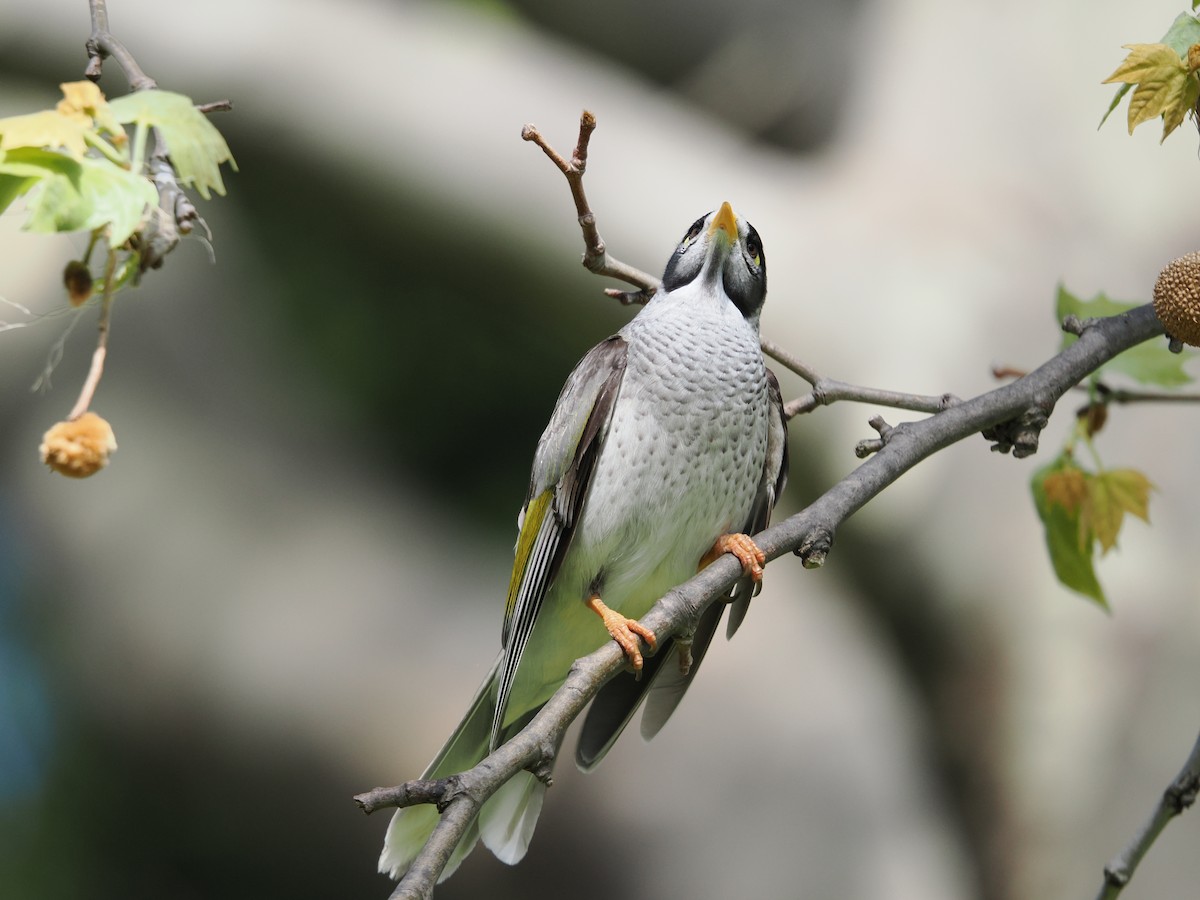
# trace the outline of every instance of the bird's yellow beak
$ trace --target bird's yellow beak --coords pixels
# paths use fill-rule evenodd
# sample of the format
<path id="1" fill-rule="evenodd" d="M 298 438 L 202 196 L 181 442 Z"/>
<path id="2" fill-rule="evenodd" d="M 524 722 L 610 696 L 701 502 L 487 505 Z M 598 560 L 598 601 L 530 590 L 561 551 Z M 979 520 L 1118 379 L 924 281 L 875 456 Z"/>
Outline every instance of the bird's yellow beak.
<path id="1" fill-rule="evenodd" d="M 732 243 L 737 241 L 738 233 L 737 218 L 728 202 L 723 202 L 719 210 L 713 219 L 708 230 L 709 238 L 715 236 L 718 231 L 724 232 L 727 239 Z"/>

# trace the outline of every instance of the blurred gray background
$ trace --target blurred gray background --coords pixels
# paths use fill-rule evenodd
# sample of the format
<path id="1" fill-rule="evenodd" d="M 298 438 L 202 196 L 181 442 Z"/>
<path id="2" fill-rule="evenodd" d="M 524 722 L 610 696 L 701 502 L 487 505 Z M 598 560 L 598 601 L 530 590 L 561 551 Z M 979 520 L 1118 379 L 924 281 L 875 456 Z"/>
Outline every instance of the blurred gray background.
<path id="1" fill-rule="evenodd" d="M 120 448 L 108 470 L 80 484 L 47 473 L 36 458 L 41 433 L 70 409 L 94 345 L 95 310 L 66 314 L 59 273 L 83 241 L 23 234 L 19 214 L 0 217 L 0 294 L 41 317 L 0 339 L 0 894 L 25 898 L 387 897 L 391 883 L 373 872 L 388 814 L 362 817 L 350 795 L 416 776 L 454 725 L 496 651 L 517 512 L 536 440 L 571 365 L 629 317 L 578 264 L 581 246 L 565 182 L 519 129 L 532 120 L 566 153 L 584 106 L 599 116 L 586 184 L 605 239 L 618 257 L 656 273 L 693 218 L 727 200 L 762 232 L 771 275 L 763 331 L 834 378 L 919 392 L 971 395 L 990 388 L 992 363 L 1032 367 L 1055 351 L 1054 287 L 1145 301 L 1162 263 L 1197 246 L 1199 164 L 1191 124 L 1160 148 L 1154 124 L 1126 136 L 1123 111 L 1097 133 L 1123 43 L 1158 40 L 1181 4 L 1015 0 L 1001 6 L 943 0 L 561 4 L 537 0 L 437 3 L 111 0 L 111 26 L 162 86 L 202 101 L 231 97 L 236 111 L 215 117 L 240 163 L 226 197 L 203 203 L 218 263 L 192 240 L 116 304 L 109 364 L 94 407 L 114 424 Z M 1027 488 L 1032 472 L 1056 454 L 1072 422 L 1067 399 L 1031 461 L 996 456 L 977 438 L 930 459 L 848 523 L 823 571 L 779 560 L 737 641 L 718 646 L 673 723 L 650 745 L 629 734 L 590 777 L 563 761 L 528 858 L 513 869 L 478 851 L 437 897 L 1033 898 L 1093 896 L 1105 861 L 1127 840 L 1184 759 L 1198 728 L 1197 415 L 1187 408 L 1117 408 L 1097 442 L 1106 465 L 1142 467 L 1156 484 L 1151 527 L 1132 521 L 1099 569 L 1115 610 L 1109 616 L 1055 584 Z M 59 82 L 81 78 L 89 18 L 84 0 L 0 0 L 0 116 L 52 106 Z M 795 511 L 856 465 L 851 449 L 877 410 L 845 404 L 792 423 L 793 481 L 779 513 Z M 1200 875 L 1200 816 L 1170 825 L 1125 897 L 1191 897 Z M 29 391 L 72 321 L 50 392 Z M 111 63 L 101 85 L 114 97 L 126 86 Z"/>

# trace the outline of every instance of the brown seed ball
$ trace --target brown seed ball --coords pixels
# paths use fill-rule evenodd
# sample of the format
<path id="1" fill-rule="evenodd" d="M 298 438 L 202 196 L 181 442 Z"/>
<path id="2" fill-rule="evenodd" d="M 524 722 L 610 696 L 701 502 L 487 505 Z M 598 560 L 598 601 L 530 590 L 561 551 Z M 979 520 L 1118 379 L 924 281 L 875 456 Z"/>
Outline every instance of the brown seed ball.
<path id="1" fill-rule="evenodd" d="M 1200 346 L 1200 250 L 1187 254 L 1167 264 L 1160 273 L 1154 288 L 1154 308 L 1168 335 L 1192 346 Z"/>
<path id="2" fill-rule="evenodd" d="M 69 477 L 80 478 L 88 477 L 107 465 L 110 454 L 117 449 L 114 432 L 107 421 L 93 412 L 87 412 L 77 419 L 58 423 L 45 433 L 40 449 L 42 461 L 53 470 Z"/>

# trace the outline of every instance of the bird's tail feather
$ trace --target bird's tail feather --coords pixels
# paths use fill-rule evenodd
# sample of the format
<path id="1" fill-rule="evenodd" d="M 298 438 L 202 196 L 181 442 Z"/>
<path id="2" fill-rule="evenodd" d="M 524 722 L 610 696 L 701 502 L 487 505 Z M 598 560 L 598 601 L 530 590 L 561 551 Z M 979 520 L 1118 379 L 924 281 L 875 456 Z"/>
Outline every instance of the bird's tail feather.
<path id="1" fill-rule="evenodd" d="M 725 604 L 718 602 L 710 605 L 698 622 L 693 638 L 691 668 L 685 673 L 681 673 L 677 664 L 675 639 L 670 639 L 645 661 L 640 679 L 631 672 L 622 672 L 604 686 L 592 702 L 580 734 L 576 755 L 577 766 L 584 772 L 589 772 L 604 758 L 644 701 L 646 705 L 642 720 L 641 731 L 644 738 L 649 741 L 663 726 L 674 711 L 696 675 L 724 611 Z"/>
<path id="2" fill-rule="evenodd" d="M 485 804 L 456 847 L 440 877 L 439 882 L 450 876 L 482 836 L 485 844 L 503 862 L 514 864 L 525 856 L 541 807 L 546 786 L 528 773 L 523 771 L 499 789 Z M 465 717 L 422 776 L 427 779 L 443 778 L 471 768 L 488 755 L 496 698 L 496 675 L 500 666 L 497 660 L 476 695 Z M 434 830 L 440 815 L 432 805 L 420 805 L 397 810 L 388 828 L 379 862 L 379 871 L 396 878 L 403 876 Z M 510 727 L 505 739 L 516 733 L 529 719 L 523 716 L 521 721 Z"/>

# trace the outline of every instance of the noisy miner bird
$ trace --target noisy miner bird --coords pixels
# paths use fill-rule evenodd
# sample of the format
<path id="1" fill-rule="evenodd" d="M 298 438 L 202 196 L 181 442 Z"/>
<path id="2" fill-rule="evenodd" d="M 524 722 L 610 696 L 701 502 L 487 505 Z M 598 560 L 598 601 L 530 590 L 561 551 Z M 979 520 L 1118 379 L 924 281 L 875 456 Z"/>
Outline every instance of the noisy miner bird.
<path id="1" fill-rule="evenodd" d="M 592 349 L 569 376 L 537 447 L 519 531 L 502 632 L 502 650 L 460 725 L 422 776 L 430 780 L 465 771 L 523 728 L 564 680 L 573 661 L 597 649 L 611 636 L 623 648 L 632 668 L 607 684 L 592 703 L 580 737 L 576 761 L 585 771 L 597 765 L 645 699 L 642 733 L 647 740 L 660 730 L 688 687 L 716 630 L 725 604 L 711 604 L 689 641 L 674 640 L 644 660 L 638 639 L 655 649 L 655 635 L 637 622 L 663 594 L 727 551 L 742 561 L 744 574 L 731 593 L 729 636 L 737 629 L 761 578 L 764 558 L 749 536 L 765 527 L 787 477 L 786 433 L 779 383 L 765 365 L 759 342 L 759 320 L 766 293 L 766 264 L 758 233 L 725 203 L 689 228 L 665 267 L 661 291 L 617 334 Z M 529 772 L 518 773 L 485 803 L 441 874 L 447 878 L 480 839 L 499 859 L 512 865 L 524 856 L 542 805 L 546 785 Z M 438 810 L 426 805 L 397 810 L 388 829 L 378 868 L 396 878 L 406 871 L 436 825 Z"/>

